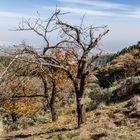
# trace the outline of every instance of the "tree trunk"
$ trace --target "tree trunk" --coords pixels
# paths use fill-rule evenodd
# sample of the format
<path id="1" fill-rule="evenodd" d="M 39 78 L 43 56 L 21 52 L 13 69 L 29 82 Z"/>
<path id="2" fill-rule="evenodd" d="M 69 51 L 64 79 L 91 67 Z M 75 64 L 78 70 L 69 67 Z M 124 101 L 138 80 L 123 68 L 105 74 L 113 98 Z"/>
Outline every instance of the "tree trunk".
<path id="1" fill-rule="evenodd" d="M 55 83 L 53 83 L 52 96 L 51 94 L 50 106 L 52 118 L 52 121 L 56 121 L 58 118 L 56 111 L 55 101 L 56 99 L 56 88 Z"/>
<path id="2" fill-rule="evenodd" d="M 76 97 L 77 105 L 77 109 L 78 123 L 78 128 L 80 128 L 82 124 L 84 124 L 86 121 L 86 111 L 84 105 L 83 98 L 85 90 L 86 80 L 86 76 L 88 75 L 84 74 L 83 75 L 83 71 L 85 74 L 85 68 L 83 67 L 81 72 L 82 72 L 80 75 L 79 80 L 79 84 L 78 82 L 76 87 L 75 85 Z M 85 66 L 85 62 L 83 65 Z"/>
<path id="3" fill-rule="evenodd" d="M 44 115 L 47 111 L 47 108 L 49 108 L 49 98 L 48 91 L 47 82 L 46 78 L 42 75 L 40 75 L 41 78 L 43 83 L 44 93 L 43 105 Z"/>
<path id="4" fill-rule="evenodd" d="M 83 97 L 79 97 L 77 93 L 76 95 L 77 106 L 77 110 L 78 124 L 78 128 L 80 128 L 82 124 L 84 124 L 86 121 L 86 113 L 83 101 Z"/>

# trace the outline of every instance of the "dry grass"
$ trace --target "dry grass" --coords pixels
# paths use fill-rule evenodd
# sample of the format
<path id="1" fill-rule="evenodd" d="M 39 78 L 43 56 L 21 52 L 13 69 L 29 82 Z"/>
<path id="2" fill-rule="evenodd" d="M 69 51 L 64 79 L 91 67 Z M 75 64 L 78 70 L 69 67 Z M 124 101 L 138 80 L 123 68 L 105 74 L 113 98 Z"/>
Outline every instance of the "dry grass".
<path id="1" fill-rule="evenodd" d="M 111 140 L 113 139 L 118 140 L 131 140 L 129 139 L 139 140 L 140 138 L 140 129 L 138 119 L 132 119 L 126 118 L 126 116 L 120 112 L 112 113 L 112 108 L 111 110 L 111 105 L 110 108 L 108 107 L 99 110 L 99 109 L 87 113 L 87 124 L 82 127 L 83 128 L 77 129 L 76 128 L 76 119 L 75 115 L 67 115 L 59 117 L 59 120 L 53 123 L 50 122 L 45 124 L 40 124 L 39 126 L 35 126 L 28 128 L 28 129 L 10 133 L 5 137 L 8 137 L 14 140 L 15 137 L 19 137 L 20 140 L 24 139 L 25 140 L 44 140 L 48 139 L 53 140 L 88 140 L 92 139 Z M 115 107 L 113 105 L 113 110 L 117 109 L 120 107 L 119 105 Z"/>

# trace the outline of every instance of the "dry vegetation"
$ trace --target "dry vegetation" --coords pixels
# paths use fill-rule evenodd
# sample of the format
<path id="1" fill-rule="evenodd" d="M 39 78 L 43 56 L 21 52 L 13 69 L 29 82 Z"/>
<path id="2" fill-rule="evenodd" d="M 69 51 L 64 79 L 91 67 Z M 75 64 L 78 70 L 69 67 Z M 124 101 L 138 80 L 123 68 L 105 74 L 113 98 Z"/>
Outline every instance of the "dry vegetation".
<path id="1" fill-rule="evenodd" d="M 65 14 L 58 10 L 56 10 L 52 16 L 47 20 L 43 21 L 40 17 L 37 19 L 32 21 L 31 19 L 23 19 L 19 25 L 17 31 L 33 31 L 45 41 L 46 45 L 40 53 L 24 43 L 18 45 L 11 51 L 7 50 L 8 54 L 6 58 L 0 57 L 0 71 L 1 75 L 0 80 L 0 133 L 3 140 L 27 139 L 28 140 L 44 140 L 48 139 L 61 140 L 67 140 L 71 139 L 76 140 L 100 140 L 98 139 L 107 140 L 117 139 L 120 140 L 140 140 L 140 123 L 139 119 L 140 115 L 140 54 L 140 44 L 135 45 L 123 50 L 120 52 L 111 56 L 102 57 L 102 51 L 100 50 L 98 54 L 93 54 L 93 51 L 97 46 L 100 41 L 109 31 L 106 26 L 96 27 L 91 26 L 87 27 L 83 26 L 83 20 L 80 25 L 72 25 L 62 21 L 60 17 Z M 57 32 L 60 40 L 57 44 L 53 45 L 50 44 L 48 37 L 53 32 Z M 104 64 L 101 62 L 102 65 L 95 63 L 99 60 L 105 59 L 106 57 L 107 61 L 103 60 Z"/>
<path id="2" fill-rule="evenodd" d="M 38 140 L 52 139 L 56 140 L 63 139 L 70 140 L 68 139 L 79 140 L 88 140 L 93 139 L 111 140 L 115 138 L 116 139 L 125 140 L 132 139 L 139 140 L 140 136 L 140 129 L 139 127 L 140 123 L 138 118 L 131 118 L 126 115 L 125 112 L 128 111 L 127 104 L 127 102 L 123 102 L 116 105 L 111 105 L 107 107 L 103 107 L 87 113 L 87 123 L 82 128 L 78 129 L 77 129 L 75 121 L 76 120 L 75 115 L 69 115 L 61 116 L 58 121 L 54 122 L 50 122 L 42 124 L 35 126 L 37 125 L 28 128 L 24 130 L 15 131 L 10 133 L 6 136 L 6 139 L 26 139 L 33 140 L 31 139 Z M 139 100 L 139 97 L 134 97 L 138 100 Z M 133 103 L 135 104 L 134 100 Z"/>

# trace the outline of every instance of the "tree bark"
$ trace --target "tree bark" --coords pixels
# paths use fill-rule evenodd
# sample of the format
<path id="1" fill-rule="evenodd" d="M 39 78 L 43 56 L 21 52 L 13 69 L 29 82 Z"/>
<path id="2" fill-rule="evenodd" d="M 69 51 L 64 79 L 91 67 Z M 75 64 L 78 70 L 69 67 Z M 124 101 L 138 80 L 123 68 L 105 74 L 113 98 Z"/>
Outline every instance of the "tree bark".
<path id="1" fill-rule="evenodd" d="M 47 108 L 49 108 L 49 98 L 48 91 L 47 82 L 46 78 L 42 75 L 40 75 L 41 78 L 43 83 L 44 93 L 44 99 L 43 103 L 44 115 L 47 111 Z M 46 103 L 46 101 L 47 101 L 47 102 Z"/>
<path id="2" fill-rule="evenodd" d="M 86 121 L 86 113 L 83 101 L 83 97 L 81 97 L 83 96 L 79 97 L 79 93 L 77 94 L 76 95 L 77 106 L 77 110 L 78 124 L 78 128 L 80 128 L 82 124 L 84 124 Z"/>
<path id="3" fill-rule="evenodd" d="M 74 90 L 76 90 L 76 96 L 77 106 L 77 110 L 78 124 L 78 128 L 80 128 L 82 124 L 85 124 L 86 120 L 86 111 L 84 105 L 83 98 L 85 89 L 86 81 L 86 75 L 84 74 L 82 74 L 80 79 L 79 80 L 79 84 L 76 85 L 79 85 L 75 87 L 78 87 Z"/>
<path id="4" fill-rule="evenodd" d="M 56 121 L 58 118 L 56 111 L 55 101 L 56 99 L 56 87 L 54 82 L 53 84 L 52 93 L 50 102 L 50 106 L 52 118 L 52 121 Z"/>

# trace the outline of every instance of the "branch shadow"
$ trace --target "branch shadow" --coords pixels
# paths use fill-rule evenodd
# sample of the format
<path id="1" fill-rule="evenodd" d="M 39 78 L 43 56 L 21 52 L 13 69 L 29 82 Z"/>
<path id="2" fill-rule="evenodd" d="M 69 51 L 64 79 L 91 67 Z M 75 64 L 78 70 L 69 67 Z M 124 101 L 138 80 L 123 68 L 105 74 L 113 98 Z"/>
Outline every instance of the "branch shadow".
<path id="1" fill-rule="evenodd" d="M 53 133 L 60 132 L 70 131 L 78 129 L 79 128 L 74 127 L 76 128 L 58 128 L 53 131 L 47 132 L 49 134 Z"/>
<path id="2" fill-rule="evenodd" d="M 31 137 L 38 136 L 46 134 L 50 134 L 60 132 L 70 131 L 78 129 L 79 128 L 70 128 L 72 129 L 68 128 L 60 128 L 56 129 L 53 131 L 44 132 L 32 134 L 17 134 L 13 136 L 9 136 L 5 139 L 3 140 L 13 140 L 22 138 L 22 139 L 26 138 L 24 139 Z"/>
<path id="3" fill-rule="evenodd" d="M 98 133 L 100 134 L 96 134 L 92 136 L 92 140 L 99 140 L 103 137 L 106 137 L 108 135 L 105 133 Z"/>
<path id="4" fill-rule="evenodd" d="M 10 136 L 9 136 L 5 139 L 3 140 L 13 140 L 21 138 L 27 138 L 33 136 L 30 134 L 16 134 L 18 135 Z"/>

